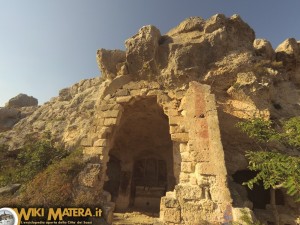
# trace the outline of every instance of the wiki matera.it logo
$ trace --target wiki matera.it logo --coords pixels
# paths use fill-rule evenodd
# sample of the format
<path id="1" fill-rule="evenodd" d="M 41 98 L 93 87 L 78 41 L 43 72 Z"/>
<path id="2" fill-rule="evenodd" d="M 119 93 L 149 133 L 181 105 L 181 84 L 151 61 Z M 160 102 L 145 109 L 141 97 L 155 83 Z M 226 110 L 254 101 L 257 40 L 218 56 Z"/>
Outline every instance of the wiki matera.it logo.
<path id="1" fill-rule="evenodd" d="M 18 225 L 18 217 L 15 211 L 11 208 L 0 208 L 0 225 Z"/>

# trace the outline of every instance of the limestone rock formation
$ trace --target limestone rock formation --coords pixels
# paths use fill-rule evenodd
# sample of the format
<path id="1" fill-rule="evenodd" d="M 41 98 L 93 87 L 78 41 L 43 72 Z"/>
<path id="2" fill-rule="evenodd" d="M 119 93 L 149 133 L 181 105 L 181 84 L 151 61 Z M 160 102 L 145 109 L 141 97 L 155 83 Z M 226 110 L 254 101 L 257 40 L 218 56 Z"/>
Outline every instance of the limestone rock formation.
<path id="1" fill-rule="evenodd" d="M 35 110 L 32 114 L 21 120 L 9 131 L 3 133 L 0 138 L 0 144 L 8 144 L 11 151 L 22 148 L 26 135 L 40 135 L 44 132 L 50 132 L 56 144 L 64 146 L 68 151 L 81 146 L 86 157 L 90 159 L 80 175 L 79 183 L 85 187 L 84 192 L 90 195 L 101 196 L 95 204 L 101 204 L 107 222 L 111 224 L 113 210 L 126 210 L 131 207 L 160 212 L 160 218 L 163 224 L 221 224 L 239 220 L 243 207 L 250 217 L 256 217 L 267 223 L 274 222 L 273 213 L 270 207 L 270 201 L 261 196 L 269 196 L 269 192 L 252 192 L 241 185 L 244 177 L 252 175 L 247 169 L 245 150 L 253 149 L 253 142 L 238 130 L 235 125 L 238 121 L 259 116 L 276 121 L 282 119 L 300 115 L 300 92 L 299 43 L 294 39 L 288 39 L 275 50 L 267 40 L 255 39 L 255 33 L 237 14 L 229 18 L 219 14 L 205 20 L 199 17 L 188 18 L 164 35 L 152 25 L 142 27 L 137 34 L 125 41 L 126 51 L 100 49 L 97 53 L 97 61 L 103 76 L 81 81 L 71 87 L 61 90 L 59 95 Z M 279 214 L 283 224 L 295 224 L 295 219 L 300 215 L 299 204 L 293 203 L 288 196 L 282 195 L 283 202 L 279 209 Z"/>
<path id="2" fill-rule="evenodd" d="M 5 106 L 9 108 L 17 108 L 24 107 L 37 106 L 38 104 L 38 100 L 35 98 L 31 96 L 29 96 L 25 94 L 20 94 L 15 97 L 9 100 L 6 104 Z"/>
<path id="3" fill-rule="evenodd" d="M 38 103 L 38 100 L 31 96 L 30 97 L 25 94 L 20 94 L 15 97 L 9 100 L 5 105 L 5 107 L 0 107 L 0 132 L 6 131 L 10 129 L 21 119 L 26 117 L 30 115 L 34 112 L 37 107 Z"/>

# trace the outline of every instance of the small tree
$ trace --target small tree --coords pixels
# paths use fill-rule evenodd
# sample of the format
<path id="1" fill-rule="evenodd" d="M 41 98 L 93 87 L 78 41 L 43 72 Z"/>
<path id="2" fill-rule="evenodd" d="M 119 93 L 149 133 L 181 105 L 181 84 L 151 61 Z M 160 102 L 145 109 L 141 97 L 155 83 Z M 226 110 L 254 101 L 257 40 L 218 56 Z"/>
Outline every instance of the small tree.
<path id="1" fill-rule="evenodd" d="M 253 171 L 258 171 L 257 175 L 252 179 L 243 184 L 246 185 L 252 190 L 254 184 L 258 184 L 262 182 L 265 189 L 271 188 L 271 201 L 276 217 L 276 223 L 279 224 L 279 220 L 275 200 L 275 189 L 282 188 L 286 191 L 287 194 L 293 197 L 296 201 L 300 202 L 300 157 L 290 155 L 283 151 L 279 152 L 278 150 L 268 149 L 268 143 L 272 142 L 276 142 L 288 149 L 298 152 L 300 148 L 300 117 L 295 117 L 283 122 L 275 129 L 271 121 L 258 118 L 243 122 L 238 123 L 237 126 L 258 144 L 260 151 L 246 151 L 246 157 L 249 162 L 248 168 Z"/>

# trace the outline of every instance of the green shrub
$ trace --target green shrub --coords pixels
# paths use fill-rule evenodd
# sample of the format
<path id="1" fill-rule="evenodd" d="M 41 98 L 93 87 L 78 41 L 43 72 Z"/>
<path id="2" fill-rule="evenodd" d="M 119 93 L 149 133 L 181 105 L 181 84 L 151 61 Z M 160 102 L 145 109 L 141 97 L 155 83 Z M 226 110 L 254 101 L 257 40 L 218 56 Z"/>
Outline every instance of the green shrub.
<path id="1" fill-rule="evenodd" d="M 64 150 L 60 148 L 55 147 L 52 142 L 51 137 L 47 134 L 40 139 L 37 139 L 29 136 L 24 146 L 17 155 L 15 155 L 8 151 L 7 146 L 0 146 L 0 165 L 1 169 L 0 182 L 0 186 L 4 186 L 13 183 L 25 183 L 32 179 L 36 174 L 45 169 L 48 165 L 65 157 L 68 153 Z"/>
<path id="2" fill-rule="evenodd" d="M 245 183 L 251 190 L 254 184 L 259 184 L 261 180 L 265 189 L 271 188 L 275 189 L 280 188 L 284 188 L 284 189 L 288 195 L 293 196 L 296 201 L 300 201 L 300 157 L 287 155 L 285 152 L 277 152 L 273 150 L 269 151 L 246 151 L 246 157 L 249 162 L 248 168 L 253 171 L 258 171 L 257 175 L 252 179 Z M 300 142 L 300 117 L 295 117 L 285 121 L 284 121 L 278 129 L 273 129 L 271 121 L 267 121 L 259 118 L 239 123 L 237 126 L 250 137 L 261 143 L 265 144 L 271 140 L 276 141 L 288 148 L 295 151 L 299 150 Z M 263 149 L 262 145 L 260 149 Z"/>
<path id="3" fill-rule="evenodd" d="M 74 188 L 77 185 L 74 185 L 75 179 L 84 166 L 83 156 L 82 149 L 77 149 L 65 158 L 50 165 L 46 169 L 35 176 L 33 180 L 28 183 L 22 190 L 19 202 L 27 203 L 27 205 L 42 206 L 61 207 L 66 206 L 70 206 L 72 203 L 74 195 Z"/>

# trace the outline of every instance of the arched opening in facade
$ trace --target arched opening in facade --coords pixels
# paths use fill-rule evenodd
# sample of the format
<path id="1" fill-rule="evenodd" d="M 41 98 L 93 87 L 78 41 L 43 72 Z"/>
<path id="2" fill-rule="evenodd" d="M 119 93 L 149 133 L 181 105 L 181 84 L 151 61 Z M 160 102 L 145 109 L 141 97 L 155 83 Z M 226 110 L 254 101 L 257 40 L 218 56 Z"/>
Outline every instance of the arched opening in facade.
<path id="1" fill-rule="evenodd" d="M 169 125 L 168 118 L 164 113 L 163 109 L 159 106 L 155 97 L 148 97 L 137 100 L 131 104 L 124 105 L 124 110 L 120 122 L 114 135 L 111 149 L 109 151 L 110 159 L 107 165 L 107 180 L 104 186 L 104 190 L 110 192 L 112 196 L 112 200 L 116 203 L 116 211 L 126 211 L 131 209 L 143 211 L 159 212 L 161 198 L 168 191 L 174 190 L 175 182 L 173 166 L 173 146 L 169 131 Z"/>

